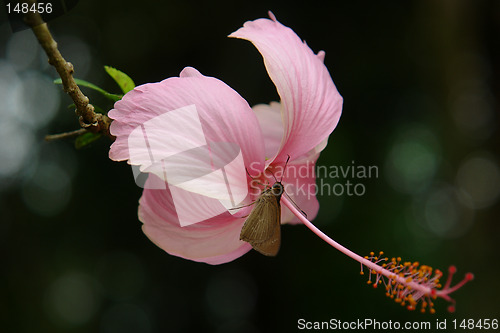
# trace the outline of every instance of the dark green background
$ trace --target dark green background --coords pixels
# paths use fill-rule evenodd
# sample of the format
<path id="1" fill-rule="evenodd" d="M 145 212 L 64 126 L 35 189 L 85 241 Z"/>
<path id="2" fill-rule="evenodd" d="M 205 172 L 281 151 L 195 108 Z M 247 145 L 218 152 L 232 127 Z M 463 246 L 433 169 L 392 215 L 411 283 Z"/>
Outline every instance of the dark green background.
<path id="1" fill-rule="evenodd" d="M 101 68 L 107 64 L 128 73 L 139 85 L 177 75 L 186 66 L 193 66 L 206 75 L 218 77 L 239 92 L 252 105 L 279 99 L 258 53 L 249 42 L 225 38 L 247 21 L 266 16 L 271 9 L 280 22 L 292 28 L 315 51 L 326 50 L 325 62 L 344 100 L 343 115 L 318 163 L 322 165 L 378 165 L 379 178 L 362 180 L 367 190 L 365 196 L 320 196 L 321 209 L 315 223 L 329 236 L 363 256 L 373 250 L 447 270 L 450 263 L 458 266 L 457 280 L 470 270 L 477 278 L 452 296 L 457 300 L 457 312 L 448 314 L 445 300 L 436 301 L 437 315 L 409 312 L 385 297 L 383 290 L 372 290 L 359 274 L 359 264 L 330 247 L 302 225 L 282 227 L 282 247 L 277 258 L 267 258 L 252 251 L 233 262 L 216 267 L 169 256 L 144 237 L 136 214 L 141 190 L 134 183 L 129 165 L 108 160 L 109 139 L 102 139 L 86 149 L 75 152 L 71 141 L 43 143 L 43 135 L 77 129 L 77 119 L 66 106 L 72 102 L 61 92 L 61 108 L 50 124 L 37 130 L 38 159 L 57 161 L 70 177 L 70 192 L 51 193 L 51 200 L 71 199 L 55 214 L 38 215 L 26 205 L 26 188 L 31 183 L 22 171 L 2 180 L 0 211 L 0 308 L 1 332 L 288 332 L 296 330 L 298 318 L 314 321 L 365 319 L 401 321 L 432 321 L 448 319 L 448 330 L 452 320 L 499 318 L 499 206 L 494 204 L 474 211 L 460 207 L 457 222 L 473 214 L 472 221 L 458 233 L 435 234 L 423 220 L 430 205 L 445 217 L 451 214 L 445 200 L 433 202 L 433 189 L 456 186 L 457 173 L 464 161 L 474 155 L 487 156 L 498 165 L 499 146 L 498 117 L 499 103 L 500 3 L 496 1 L 394 1 L 266 2 L 120 1 L 85 0 L 49 25 L 64 55 L 75 64 L 75 76 L 91 81 L 115 93 L 119 90 Z M 415 182 L 405 194 L 392 185 L 391 151 L 405 140 L 418 140 L 436 161 L 433 175 L 423 184 Z M 456 92 L 461 82 L 476 84 L 476 94 L 488 101 L 490 117 L 483 131 L 464 133 L 455 122 Z M 68 35 L 87 46 L 89 70 L 84 77 L 79 76 L 78 52 L 69 48 Z M 5 23 L 0 30 L 0 56 L 4 56 L 8 39 L 13 37 Z M 56 79 L 55 71 L 34 64 L 31 69 Z M 109 107 L 102 98 L 86 90 L 94 104 Z M 406 168 L 419 160 L 407 149 Z M 471 123 L 476 117 L 476 103 L 468 104 Z M 42 187 L 34 192 L 43 200 L 45 193 Z"/>

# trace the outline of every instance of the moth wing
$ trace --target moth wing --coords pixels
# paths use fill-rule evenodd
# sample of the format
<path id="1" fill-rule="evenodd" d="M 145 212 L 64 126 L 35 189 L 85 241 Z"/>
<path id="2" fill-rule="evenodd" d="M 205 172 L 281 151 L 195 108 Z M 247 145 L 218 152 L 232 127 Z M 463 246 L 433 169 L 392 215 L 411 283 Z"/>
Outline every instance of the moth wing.
<path id="1" fill-rule="evenodd" d="M 243 226 L 240 235 L 240 239 L 251 244 L 254 249 L 263 254 L 269 256 L 274 256 L 279 252 L 281 236 L 280 229 L 281 224 L 280 221 L 281 210 L 276 196 L 269 191 L 262 194 L 257 201 L 255 206 L 248 217 Z"/>
<path id="2" fill-rule="evenodd" d="M 264 255 L 269 256 L 276 256 L 280 248 L 281 238 L 280 225 L 280 221 L 276 221 L 274 224 L 274 232 L 272 236 L 267 240 L 263 242 L 259 243 L 251 243 L 252 247 L 259 252 Z"/>
<path id="3" fill-rule="evenodd" d="M 275 213 L 274 212 L 277 208 L 277 201 L 271 193 L 263 193 L 257 200 L 253 209 L 243 225 L 240 235 L 240 239 L 249 242 L 262 242 L 268 239 L 272 234 L 274 230 L 272 224 L 269 222 Z"/>

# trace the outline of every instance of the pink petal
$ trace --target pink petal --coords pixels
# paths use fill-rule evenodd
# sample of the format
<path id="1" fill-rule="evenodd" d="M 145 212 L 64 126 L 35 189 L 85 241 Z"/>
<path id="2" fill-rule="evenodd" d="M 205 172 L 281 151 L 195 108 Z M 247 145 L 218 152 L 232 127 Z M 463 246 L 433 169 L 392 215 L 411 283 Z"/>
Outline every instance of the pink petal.
<path id="1" fill-rule="evenodd" d="M 219 264 L 231 261 L 239 257 L 249 251 L 252 247 L 247 243 L 239 240 L 239 235 L 245 218 L 236 218 L 227 212 L 198 223 L 182 227 L 179 222 L 178 214 L 179 210 L 191 209 L 193 216 L 213 210 L 213 206 L 219 204 L 216 200 L 181 190 L 176 195 L 184 196 L 184 200 L 179 202 L 187 207 L 180 207 L 174 203 L 170 190 L 154 190 L 145 188 L 140 200 L 139 213 L 139 218 L 143 224 L 143 230 L 150 240 L 169 254 L 196 261 L 212 264 Z M 156 176 L 150 175 L 150 179 Z"/>
<path id="2" fill-rule="evenodd" d="M 280 150 L 275 159 L 279 162 L 286 160 L 287 155 L 291 155 L 292 159 L 306 153 L 318 145 L 329 136 L 336 126 L 340 117 L 342 106 L 342 99 L 333 82 L 327 69 L 323 64 L 324 52 L 315 55 L 309 47 L 289 28 L 282 25 L 271 15 L 272 20 L 262 19 L 246 22 L 244 26 L 229 36 L 248 40 L 253 43 L 262 55 L 264 59 L 265 66 L 279 93 L 284 112 L 285 137 Z"/>
<path id="3" fill-rule="evenodd" d="M 278 153 L 283 136 L 284 129 L 281 114 L 281 104 L 277 102 L 272 102 L 269 104 L 259 104 L 252 107 L 259 122 L 263 134 L 265 149 L 265 155 L 267 159 L 272 159 Z"/>
<path id="4" fill-rule="evenodd" d="M 314 157 L 314 159 L 300 163 L 293 162 L 288 164 L 283 179 L 283 184 L 285 188 L 286 195 L 290 197 L 297 206 L 300 209 L 306 213 L 309 220 L 313 220 L 316 216 L 319 210 L 319 203 L 316 197 L 316 189 L 315 162 L 319 154 Z M 292 224 L 296 224 L 300 223 L 299 219 L 287 208 L 282 205 L 282 224 L 288 223 Z"/>
<path id="5" fill-rule="evenodd" d="M 303 164 L 308 162 L 308 160 L 310 164 L 311 160 L 314 164 L 316 162 L 319 157 L 320 153 L 326 148 L 328 142 L 328 138 L 327 138 L 321 142 L 316 146 L 309 151 L 302 155 L 298 156 L 294 158 L 293 163 L 299 164 Z"/>
<path id="6" fill-rule="evenodd" d="M 165 144 L 174 142 L 191 147 L 199 146 L 200 136 L 212 150 L 211 143 L 228 143 L 236 145 L 241 151 L 246 167 L 252 162 L 254 170 L 258 167 L 263 169 L 264 163 L 264 145 L 260 128 L 257 119 L 245 100 L 236 92 L 220 80 L 202 75 L 196 70 L 188 67 L 182 71 L 179 78 L 169 78 L 161 82 L 139 86 L 124 96 L 122 100 L 115 103 L 115 108 L 108 113 L 113 120 L 110 130 L 112 134 L 116 136 L 116 140 L 111 147 L 109 155 L 112 160 L 129 160 L 129 163 L 140 165 L 145 169 L 149 167 L 155 169 L 159 165 L 152 165 L 147 145 L 133 140 L 135 152 L 133 157 L 137 159 L 137 163 L 131 162 L 129 135 L 146 123 L 152 123 L 154 130 L 152 134 L 148 131 L 147 136 L 150 146 L 156 147 L 153 153 L 165 153 Z M 183 121 L 177 118 L 175 123 L 156 121 L 162 117 L 168 116 L 172 112 L 182 110 L 193 110 L 193 106 L 199 121 L 197 125 L 189 116 Z M 190 164 L 185 161 L 184 166 L 189 167 L 193 166 L 192 160 Z"/>

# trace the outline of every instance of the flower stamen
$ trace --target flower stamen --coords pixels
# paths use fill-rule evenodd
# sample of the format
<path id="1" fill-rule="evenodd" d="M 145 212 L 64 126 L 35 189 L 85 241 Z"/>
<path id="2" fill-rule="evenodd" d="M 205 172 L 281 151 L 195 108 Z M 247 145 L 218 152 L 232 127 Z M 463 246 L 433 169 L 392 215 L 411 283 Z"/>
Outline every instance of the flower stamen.
<path id="1" fill-rule="evenodd" d="M 448 308 L 449 312 L 455 312 L 455 300 L 448 296 L 473 278 L 473 273 L 467 273 L 462 281 L 451 288 L 452 277 L 456 272 L 456 266 L 450 266 L 447 280 L 443 288 L 440 282 L 443 273 L 439 270 L 426 265 L 422 265 L 418 262 L 402 262 L 400 257 L 388 259 L 387 257 L 381 258 L 384 252 L 380 252 L 379 256 L 375 256 L 373 251 L 370 255 L 363 258 L 382 268 L 378 270 L 370 268 L 370 274 L 368 284 L 371 284 L 372 273 L 376 275 L 374 287 L 378 284 L 384 283 L 386 291 L 386 295 L 409 310 L 415 310 L 420 302 L 420 310 L 423 314 L 428 311 L 432 314 L 435 313 L 433 300 L 440 297 L 452 303 Z M 361 270 L 363 273 L 363 263 Z"/>

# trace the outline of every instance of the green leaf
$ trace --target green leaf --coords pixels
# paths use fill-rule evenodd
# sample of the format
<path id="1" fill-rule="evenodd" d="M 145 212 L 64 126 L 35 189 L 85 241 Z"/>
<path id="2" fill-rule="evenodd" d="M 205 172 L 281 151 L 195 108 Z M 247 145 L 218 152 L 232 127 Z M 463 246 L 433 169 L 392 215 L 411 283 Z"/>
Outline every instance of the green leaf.
<path id="1" fill-rule="evenodd" d="M 131 90 L 135 88 L 135 84 L 133 80 L 126 74 L 122 72 L 121 71 L 109 66 L 104 66 L 104 67 L 106 71 L 115 81 L 119 86 L 123 92 L 125 94 Z"/>
<path id="2" fill-rule="evenodd" d="M 86 146 L 99 139 L 102 135 L 99 133 L 94 133 L 88 132 L 84 134 L 83 134 L 76 138 L 75 143 L 75 147 L 76 149 L 80 149 Z"/>
<path id="3" fill-rule="evenodd" d="M 79 79 L 75 79 L 75 82 L 80 86 L 89 88 L 94 90 L 100 93 L 107 98 L 115 102 L 119 100 L 123 97 L 122 95 L 114 94 L 110 93 L 99 87 L 91 83 L 84 80 Z M 54 84 L 62 84 L 62 80 L 60 79 L 56 79 L 55 81 L 54 79 Z"/>
<path id="4" fill-rule="evenodd" d="M 96 105 L 92 105 L 94 106 L 94 111 L 98 113 L 105 114 L 107 114 L 107 112 L 105 111 L 100 107 Z"/>

